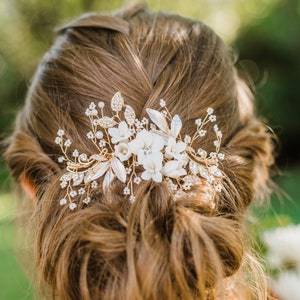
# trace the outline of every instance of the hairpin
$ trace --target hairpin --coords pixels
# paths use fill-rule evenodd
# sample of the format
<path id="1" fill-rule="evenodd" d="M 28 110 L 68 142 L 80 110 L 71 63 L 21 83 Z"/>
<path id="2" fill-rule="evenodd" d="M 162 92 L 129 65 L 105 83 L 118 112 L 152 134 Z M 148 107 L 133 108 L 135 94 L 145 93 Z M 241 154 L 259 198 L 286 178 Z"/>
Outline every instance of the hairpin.
<path id="1" fill-rule="evenodd" d="M 102 182 L 103 189 L 108 188 L 113 180 L 118 180 L 124 184 L 123 194 L 131 200 L 135 201 L 134 186 L 140 184 L 142 180 L 151 180 L 158 183 L 165 181 L 176 200 L 188 194 L 193 186 L 199 185 L 206 181 L 213 188 L 208 198 L 214 208 L 215 193 L 222 190 L 221 180 L 224 176 L 219 167 L 219 161 L 224 159 L 224 154 L 220 152 L 222 134 L 216 123 L 213 127 L 216 137 L 214 143 L 215 151 L 208 154 L 204 149 L 193 149 L 193 143 L 198 139 L 203 138 L 207 135 L 206 125 L 217 121 L 212 108 L 207 108 L 207 113 L 203 119 L 199 118 L 195 120 L 196 131 L 191 135 L 181 136 L 182 122 L 177 114 L 172 116 L 167 108 L 166 103 L 162 98 L 160 102 L 161 110 L 147 109 L 148 118 L 137 119 L 134 109 L 127 104 L 119 91 L 112 98 L 110 104 L 113 116 L 104 115 L 104 102 L 99 102 L 97 107 L 92 101 L 84 113 L 90 119 L 91 129 L 87 134 L 87 138 L 94 144 L 98 152 L 89 156 L 84 153 L 80 153 L 77 149 L 69 150 L 72 144 L 71 140 L 66 138 L 64 129 L 59 129 L 54 142 L 60 146 L 63 155 L 58 158 L 58 162 L 66 165 L 66 172 L 60 177 L 60 187 L 66 190 L 65 196 L 60 200 L 60 205 L 68 205 L 72 211 L 78 206 L 78 197 L 82 198 L 85 205 L 91 201 L 91 190 L 96 188 Z"/>

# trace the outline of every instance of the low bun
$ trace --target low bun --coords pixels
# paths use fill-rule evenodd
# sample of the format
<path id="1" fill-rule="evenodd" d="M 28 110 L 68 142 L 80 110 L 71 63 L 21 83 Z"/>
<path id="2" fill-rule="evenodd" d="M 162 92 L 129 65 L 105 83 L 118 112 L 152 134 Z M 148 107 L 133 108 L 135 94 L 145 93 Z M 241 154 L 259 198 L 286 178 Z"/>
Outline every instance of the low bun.
<path id="1" fill-rule="evenodd" d="M 53 286 L 62 299 L 84 299 L 135 299 L 134 295 L 142 295 L 147 299 L 168 299 L 171 290 L 172 299 L 194 299 L 196 293 L 200 299 L 205 299 L 203 292 L 207 287 L 214 288 L 219 284 L 220 279 L 234 274 L 239 268 L 242 262 L 243 253 L 241 228 L 236 221 L 212 215 L 206 216 L 191 208 L 199 206 L 198 197 L 174 201 L 166 185 L 149 182 L 142 182 L 135 193 L 136 201 L 132 204 L 127 201 L 121 201 L 116 191 L 121 189 L 117 185 L 98 202 L 96 193 L 93 197 L 93 201 L 86 208 L 70 214 L 58 207 L 54 212 L 54 203 L 58 196 L 53 193 L 43 195 L 48 201 L 38 206 L 36 213 L 43 220 L 36 237 L 37 256 L 38 266 L 47 282 Z M 50 205 L 55 218 L 47 219 L 45 215 L 49 212 Z M 133 294 L 128 292 L 129 285 L 134 292 Z"/>

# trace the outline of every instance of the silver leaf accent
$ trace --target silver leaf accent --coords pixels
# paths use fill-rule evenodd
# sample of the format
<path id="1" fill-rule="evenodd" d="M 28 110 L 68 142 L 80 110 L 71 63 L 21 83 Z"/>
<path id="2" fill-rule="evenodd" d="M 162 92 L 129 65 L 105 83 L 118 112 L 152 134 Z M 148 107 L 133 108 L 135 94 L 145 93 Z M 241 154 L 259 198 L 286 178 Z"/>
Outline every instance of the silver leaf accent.
<path id="1" fill-rule="evenodd" d="M 198 164 L 191 160 L 189 164 L 189 168 L 193 175 L 197 175 L 197 174 L 199 171 Z"/>
<path id="2" fill-rule="evenodd" d="M 147 108 L 146 111 L 150 118 L 153 123 L 160 129 L 164 132 L 167 133 L 169 133 L 169 129 L 167 121 L 165 117 L 162 113 L 158 111 L 153 109 Z"/>
<path id="3" fill-rule="evenodd" d="M 77 186 L 81 184 L 84 178 L 84 173 L 77 173 L 75 177 L 73 175 L 73 186 Z"/>
<path id="4" fill-rule="evenodd" d="M 122 107 L 124 103 L 124 100 L 120 92 L 116 92 L 118 93 L 115 93 L 111 100 L 111 106 L 112 110 L 117 112 L 122 110 Z"/>
<path id="5" fill-rule="evenodd" d="M 120 181 L 124 183 L 126 182 L 126 170 L 123 164 L 122 164 L 118 158 L 114 157 L 111 160 L 111 166 L 113 170 L 113 171 Z"/>
<path id="6" fill-rule="evenodd" d="M 91 159 L 99 161 L 105 161 L 108 159 L 106 158 L 102 155 L 96 154 L 94 154 L 90 156 L 90 160 Z"/>
<path id="7" fill-rule="evenodd" d="M 84 179 L 84 181 L 86 184 L 101 177 L 107 170 L 110 164 L 109 165 L 109 161 L 104 161 L 106 162 L 100 162 L 96 164 L 91 168 L 88 170 L 86 175 Z"/>
<path id="8" fill-rule="evenodd" d="M 201 176 L 202 177 L 206 179 L 210 178 L 209 177 L 209 174 L 207 168 L 202 166 L 199 166 L 199 172 Z"/>
<path id="9" fill-rule="evenodd" d="M 215 166 L 211 166 L 209 169 L 214 176 L 218 177 L 222 177 L 223 175 L 220 169 L 218 169 L 218 167 L 214 165 Z"/>
<path id="10" fill-rule="evenodd" d="M 109 117 L 105 116 L 99 119 L 99 125 L 104 128 L 109 128 L 114 126 L 118 123 L 116 121 Z"/>
<path id="11" fill-rule="evenodd" d="M 133 125 L 135 121 L 135 117 L 136 117 L 134 109 L 130 106 L 128 105 L 127 104 L 124 112 L 124 116 L 126 120 L 129 125 Z"/>
<path id="12" fill-rule="evenodd" d="M 177 138 L 178 134 L 179 134 L 182 127 L 182 122 L 179 116 L 177 115 L 176 115 L 172 118 L 171 125 L 171 131 L 170 133 L 172 137 Z"/>
<path id="13" fill-rule="evenodd" d="M 110 168 L 106 173 L 103 181 L 103 187 L 104 189 L 109 187 L 110 184 L 113 180 L 115 176 Z"/>
<path id="14" fill-rule="evenodd" d="M 60 181 L 70 181 L 72 177 L 72 172 L 68 172 L 64 174 L 63 174 L 60 179 Z"/>

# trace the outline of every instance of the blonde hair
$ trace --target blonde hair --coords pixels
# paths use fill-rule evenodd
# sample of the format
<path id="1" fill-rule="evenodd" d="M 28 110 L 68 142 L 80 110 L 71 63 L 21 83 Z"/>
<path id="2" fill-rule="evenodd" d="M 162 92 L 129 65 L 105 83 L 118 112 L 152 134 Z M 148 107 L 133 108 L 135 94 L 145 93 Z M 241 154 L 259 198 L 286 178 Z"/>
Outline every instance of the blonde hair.
<path id="1" fill-rule="evenodd" d="M 251 271 L 247 264 L 251 259 L 255 262 L 244 242 L 244 219 L 248 205 L 259 197 L 263 198 L 268 190 L 269 168 L 273 163 L 271 135 L 263 124 L 255 117 L 251 93 L 236 73 L 229 50 L 215 33 L 203 23 L 167 13 L 151 13 L 143 5 L 135 5 L 121 10 L 111 15 L 87 14 L 59 29 L 59 38 L 39 66 L 27 96 L 26 105 L 19 115 L 5 155 L 14 178 L 18 181 L 24 176 L 32 181 L 37 197 L 37 205 L 34 209 L 32 221 L 35 229 L 35 257 L 42 284 L 47 283 L 52 290 L 52 299 L 112 299 L 116 300 L 153 299 L 229 299 L 238 293 L 234 274 L 256 281 L 247 290 L 259 299 L 266 299 L 265 290 L 250 290 L 264 280 L 259 275 L 259 265 Z M 158 108 L 160 98 L 166 99 L 171 114 L 179 114 L 183 122 L 184 135 L 192 130 L 196 118 L 204 114 L 209 106 L 215 109 L 220 129 L 223 133 L 222 152 L 226 155 L 221 167 L 226 176 L 224 183 L 225 188 L 217 197 L 217 209 L 212 210 L 204 206 L 202 200 L 208 193 L 207 185 L 200 186 L 195 196 L 174 201 L 165 184 L 144 180 L 135 193 L 136 201 L 131 203 L 121 195 L 122 183 L 116 180 L 108 191 L 103 192 L 101 188 L 94 190 L 92 202 L 85 208 L 71 212 L 58 204 L 63 195 L 58 181 L 63 171 L 57 161 L 60 151 L 54 140 L 58 128 L 66 128 L 75 148 L 88 154 L 96 153 L 94 147 L 86 136 L 90 121 L 84 117 L 84 110 L 91 101 L 109 101 L 116 91 L 120 91 L 128 104 L 134 108 L 139 118 L 144 117 L 146 108 Z M 208 150 L 214 138 L 211 130 L 206 137 L 198 146 Z"/>

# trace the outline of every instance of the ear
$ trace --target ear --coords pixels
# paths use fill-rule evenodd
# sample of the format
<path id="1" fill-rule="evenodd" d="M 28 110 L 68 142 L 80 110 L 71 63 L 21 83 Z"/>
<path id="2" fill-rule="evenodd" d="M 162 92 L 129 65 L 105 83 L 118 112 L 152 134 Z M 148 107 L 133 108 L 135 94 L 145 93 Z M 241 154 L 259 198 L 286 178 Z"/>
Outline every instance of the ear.
<path id="1" fill-rule="evenodd" d="M 34 186 L 33 180 L 24 174 L 22 176 L 21 174 L 20 181 L 21 185 L 26 194 L 32 199 L 34 206 L 37 203 L 35 187 Z"/>

